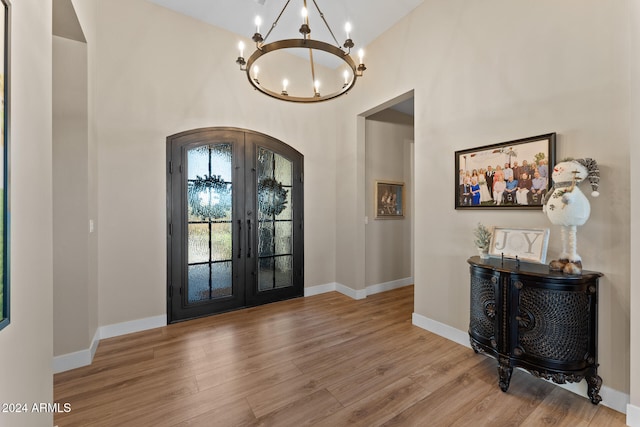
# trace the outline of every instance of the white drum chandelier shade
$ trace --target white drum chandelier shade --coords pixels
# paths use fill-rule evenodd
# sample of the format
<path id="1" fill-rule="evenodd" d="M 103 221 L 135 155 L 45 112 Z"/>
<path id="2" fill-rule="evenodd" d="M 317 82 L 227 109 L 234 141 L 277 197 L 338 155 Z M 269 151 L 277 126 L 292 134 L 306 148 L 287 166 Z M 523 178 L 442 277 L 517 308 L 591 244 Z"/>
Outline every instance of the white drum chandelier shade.
<path id="1" fill-rule="evenodd" d="M 362 76 L 366 68 L 363 62 L 364 53 L 360 49 L 358 65 L 351 57 L 351 50 L 354 46 L 354 42 L 350 37 L 350 23 L 346 25 L 347 38 L 341 47 L 315 0 L 312 0 L 319 15 L 324 22 L 336 45 L 322 41 L 312 39 L 307 10 L 307 1 L 303 0 L 302 18 L 303 22 L 299 30 L 301 38 L 279 40 L 269 43 L 265 42 L 291 2 L 287 0 L 283 8 L 264 38 L 259 31 L 261 19 L 256 17 L 256 32 L 252 38 L 256 45 L 256 49 L 246 60 L 244 56 L 244 45 L 241 41 L 239 46 L 240 54 L 236 61 L 242 71 L 246 72 L 248 80 L 254 88 L 271 97 L 289 102 L 318 102 L 332 99 L 347 93 L 355 84 L 357 78 Z M 269 70 L 261 70 L 256 63 L 270 53 L 278 51 L 283 52 L 287 50 L 300 49 L 308 50 L 308 66 L 303 77 L 286 77 L 287 73 L 292 72 L 291 68 L 282 65 L 280 71 L 274 71 L 272 62 Z M 315 59 L 321 55 L 328 55 L 339 59 L 342 65 L 335 72 L 343 71 L 340 78 L 336 77 L 334 82 L 321 82 L 318 78 Z M 304 88 L 296 93 L 288 93 L 289 78 L 296 80 L 297 85 Z M 274 87 L 273 82 L 275 73 L 281 73 L 283 78 L 281 89 Z M 261 81 L 259 76 L 265 75 L 265 71 L 271 76 L 270 82 Z M 341 83 L 333 85 L 337 80 Z M 330 90 L 324 90 L 327 86 Z"/>

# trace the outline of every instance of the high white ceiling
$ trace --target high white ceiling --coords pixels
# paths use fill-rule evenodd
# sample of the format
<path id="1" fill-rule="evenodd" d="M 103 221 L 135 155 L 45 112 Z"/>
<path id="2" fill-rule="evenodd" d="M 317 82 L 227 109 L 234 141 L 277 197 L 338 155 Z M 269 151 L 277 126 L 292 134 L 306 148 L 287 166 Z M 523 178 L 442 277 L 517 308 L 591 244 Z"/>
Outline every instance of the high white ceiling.
<path id="1" fill-rule="evenodd" d="M 333 44 L 335 43 L 316 7 L 318 6 L 339 44 L 343 44 L 346 38 L 345 24 L 349 22 L 352 28 L 350 35 L 355 44 L 351 55 L 355 59 L 359 49 L 365 49 L 365 64 L 367 47 L 370 43 L 425 1 L 422 0 L 307 0 L 311 38 Z M 153 3 L 229 31 L 238 35 L 238 39 L 249 43 L 245 51 L 245 58 L 253 51 L 251 38 L 256 30 L 255 17 L 260 15 L 262 22 L 259 32 L 265 37 L 288 0 L 147 0 Z M 265 42 L 270 42 L 282 39 L 301 37 L 299 29 L 303 21 L 301 13 L 305 0 L 289 0 L 289 3 L 274 29 Z M 329 55 L 317 55 L 314 59 L 318 63 L 334 69 L 342 63 Z M 413 99 L 392 107 L 406 114 L 413 115 Z M 290 52 L 296 54 L 305 52 Z"/>
<path id="2" fill-rule="evenodd" d="M 361 48 L 365 49 L 368 44 L 423 2 L 422 0 L 315 0 L 341 46 L 346 38 L 345 23 L 350 21 L 352 28 L 351 37 L 355 43 L 354 54 Z M 154 3 L 230 31 L 246 39 L 250 39 L 256 30 L 254 22 L 256 16 L 261 16 L 263 23 L 260 30 L 264 37 L 287 1 L 285 0 L 148 0 Z M 298 31 L 302 22 L 301 11 L 303 7 L 303 0 L 291 0 L 276 27 L 266 42 L 278 39 L 300 37 Z M 308 0 L 307 4 L 312 38 L 334 43 L 315 7 L 314 0 Z"/>

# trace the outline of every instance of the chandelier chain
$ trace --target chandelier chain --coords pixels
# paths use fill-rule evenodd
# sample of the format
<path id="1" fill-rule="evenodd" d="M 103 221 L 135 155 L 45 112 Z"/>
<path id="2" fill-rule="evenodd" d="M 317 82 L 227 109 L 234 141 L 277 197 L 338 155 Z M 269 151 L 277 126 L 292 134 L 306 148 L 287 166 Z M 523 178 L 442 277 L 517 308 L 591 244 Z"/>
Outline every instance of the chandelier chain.
<path id="1" fill-rule="evenodd" d="M 262 43 L 265 43 L 267 39 L 273 30 L 277 25 L 280 19 L 291 0 L 287 0 L 287 1 L 282 9 L 276 19 L 273 23 L 270 29 L 266 35 L 265 36 Z"/>
<path id="2" fill-rule="evenodd" d="M 317 0 L 313 0 L 313 2 L 320 16 L 324 22 L 327 28 L 335 42 L 337 46 L 337 47 L 341 49 L 340 43 L 335 36 L 330 26 L 325 18 L 324 14 L 320 9 L 316 1 Z"/>

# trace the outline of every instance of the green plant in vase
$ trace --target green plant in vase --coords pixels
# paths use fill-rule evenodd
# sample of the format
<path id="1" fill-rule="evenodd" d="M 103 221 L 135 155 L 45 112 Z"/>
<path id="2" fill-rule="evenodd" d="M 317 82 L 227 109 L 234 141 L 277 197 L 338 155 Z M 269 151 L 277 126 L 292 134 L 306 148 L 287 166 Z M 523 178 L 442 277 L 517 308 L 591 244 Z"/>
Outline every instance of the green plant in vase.
<path id="1" fill-rule="evenodd" d="M 488 259 L 489 257 L 488 253 L 490 245 L 492 233 L 490 229 L 482 224 L 483 223 L 479 223 L 474 230 L 474 243 L 477 248 L 481 258 L 484 259 Z"/>

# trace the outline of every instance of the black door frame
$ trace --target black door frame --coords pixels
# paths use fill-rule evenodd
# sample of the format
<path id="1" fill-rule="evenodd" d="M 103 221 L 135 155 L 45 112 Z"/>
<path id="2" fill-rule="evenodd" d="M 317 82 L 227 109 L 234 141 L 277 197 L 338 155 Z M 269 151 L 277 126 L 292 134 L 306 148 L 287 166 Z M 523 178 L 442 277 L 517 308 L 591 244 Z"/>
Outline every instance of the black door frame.
<path id="1" fill-rule="evenodd" d="M 271 136 L 250 130 L 227 127 L 213 127 L 190 130 L 167 137 L 167 322 L 171 323 L 261 304 L 302 296 L 304 283 L 303 170 L 303 155 L 296 150 Z M 186 194 L 187 171 L 182 164 L 188 149 L 202 144 L 214 144 L 218 142 L 231 142 L 234 148 L 232 173 L 234 189 L 245 189 L 239 193 L 234 192 L 232 225 L 233 229 L 232 251 L 233 255 L 233 296 L 215 300 L 216 310 L 211 312 L 213 303 L 189 304 L 188 315 L 184 315 L 187 309 L 185 288 L 187 259 L 186 244 L 187 240 L 185 207 L 187 203 Z M 264 147 L 289 159 L 293 165 L 293 188 L 291 194 L 294 208 L 293 215 L 293 286 L 266 291 L 258 292 L 258 252 L 256 200 L 257 187 L 256 170 L 256 156 L 258 147 Z M 180 193 L 180 202 L 175 204 L 176 191 Z"/>

